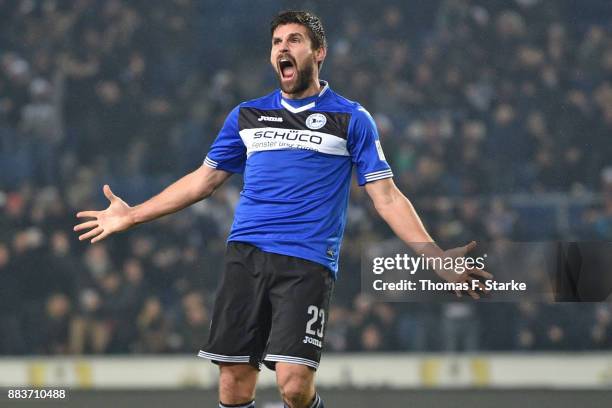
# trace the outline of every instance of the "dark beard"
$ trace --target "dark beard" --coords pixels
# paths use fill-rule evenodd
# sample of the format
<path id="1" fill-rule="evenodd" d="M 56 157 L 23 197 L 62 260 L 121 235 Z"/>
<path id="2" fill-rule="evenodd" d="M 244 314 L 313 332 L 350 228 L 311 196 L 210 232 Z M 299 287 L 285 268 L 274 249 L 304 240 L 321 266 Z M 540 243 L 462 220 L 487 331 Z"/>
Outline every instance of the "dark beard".
<path id="1" fill-rule="evenodd" d="M 307 90 L 312 80 L 314 75 L 314 71 L 313 64 L 308 64 L 301 70 L 296 68 L 297 81 L 294 85 L 290 87 L 286 87 L 282 82 L 282 72 L 277 72 L 277 75 L 281 89 L 285 93 L 289 95 L 296 94 L 300 94 Z"/>

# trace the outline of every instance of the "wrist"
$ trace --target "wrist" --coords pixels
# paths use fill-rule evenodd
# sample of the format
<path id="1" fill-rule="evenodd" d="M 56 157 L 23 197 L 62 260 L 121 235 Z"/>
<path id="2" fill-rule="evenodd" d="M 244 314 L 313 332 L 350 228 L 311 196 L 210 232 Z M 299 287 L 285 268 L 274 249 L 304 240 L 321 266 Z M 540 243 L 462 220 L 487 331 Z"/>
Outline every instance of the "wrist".
<path id="1" fill-rule="evenodd" d="M 130 227 L 134 226 L 140 223 L 144 222 L 141 218 L 141 217 L 138 210 L 138 206 L 133 206 L 135 207 L 128 207 L 128 209 L 127 216 Z"/>
<path id="2" fill-rule="evenodd" d="M 445 257 L 445 252 L 434 242 L 432 241 L 430 242 L 412 243 L 410 246 L 415 253 L 419 255 L 424 255 L 425 257 L 432 258 Z"/>

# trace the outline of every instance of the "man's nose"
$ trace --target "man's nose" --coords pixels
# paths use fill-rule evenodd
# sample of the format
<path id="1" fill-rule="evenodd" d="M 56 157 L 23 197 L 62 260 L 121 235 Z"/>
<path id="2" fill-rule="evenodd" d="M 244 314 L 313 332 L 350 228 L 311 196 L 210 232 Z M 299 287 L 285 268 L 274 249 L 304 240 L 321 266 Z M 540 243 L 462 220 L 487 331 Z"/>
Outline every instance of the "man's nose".
<path id="1" fill-rule="evenodd" d="M 282 40 L 279 46 L 279 52 L 283 53 L 284 52 L 288 51 L 288 41 L 286 40 Z"/>

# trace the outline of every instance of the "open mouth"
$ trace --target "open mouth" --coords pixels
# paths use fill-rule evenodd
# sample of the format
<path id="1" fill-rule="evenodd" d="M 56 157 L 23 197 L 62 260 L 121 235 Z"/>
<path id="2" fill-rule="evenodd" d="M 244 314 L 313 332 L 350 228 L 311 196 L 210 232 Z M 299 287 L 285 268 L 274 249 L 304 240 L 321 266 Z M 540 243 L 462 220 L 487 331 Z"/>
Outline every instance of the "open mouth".
<path id="1" fill-rule="evenodd" d="M 287 57 L 283 57 L 279 59 L 278 67 L 279 65 L 279 71 L 283 80 L 289 80 L 293 79 L 296 73 L 296 69 L 295 65 L 293 61 Z"/>

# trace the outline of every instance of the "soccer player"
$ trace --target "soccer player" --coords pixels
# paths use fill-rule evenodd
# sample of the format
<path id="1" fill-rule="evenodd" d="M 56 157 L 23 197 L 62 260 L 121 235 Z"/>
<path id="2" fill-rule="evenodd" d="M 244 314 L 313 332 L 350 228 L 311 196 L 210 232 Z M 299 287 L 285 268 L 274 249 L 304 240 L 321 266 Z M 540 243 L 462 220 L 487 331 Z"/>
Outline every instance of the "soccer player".
<path id="1" fill-rule="evenodd" d="M 385 158 L 373 119 L 363 107 L 335 93 L 325 81 L 319 80 L 319 73 L 327 52 L 326 38 L 320 19 L 307 11 L 290 11 L 279 14 L 272 20 L 270 61 L 281 88 L 266 96 L 240 104 L 231 111 L 200 168 L 178 180 L 156 196 L 133 208 L 113 194 L 108 184 L 102 188 L 111 205 L 104 211 L 82 211 L 76 216 L 92 219 L 76 226 L 75 231 L 88 230 L 78 238 L 99 242 L 112 234 L 177 211 L 208 197 L 234 173 L 244 174 L 244 185 L 228 240 L 223 273 L 214 306 L 210 337 L 198 356 L 211 360 L 220 366 L 219 407 L 254 407 L 255 386 L 261 363 L 276 370 L 277 382 L 284 402 L 289 408 L 323 407 L 323 401 L 315 391 L 314 376 L 319 364 L 329 304 L 338 268 L 338 258 L 346 217 L 352 168 L 356 169 L 358 183 L 365 187 L 378 212 L 400 238 L 418 252 L 428 251 L 427 256 L 461 256 L 474 247 L 475 243 L 444 252 L 433 243 L 410 202 L 393 184 L 392 172 Z M 449 274 L 446 279 L 456 281 L 471 279 L 466 275 Z"/>

